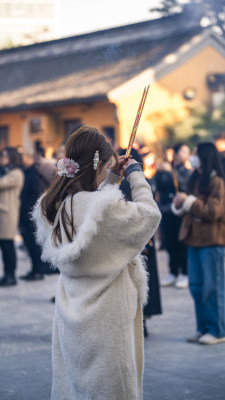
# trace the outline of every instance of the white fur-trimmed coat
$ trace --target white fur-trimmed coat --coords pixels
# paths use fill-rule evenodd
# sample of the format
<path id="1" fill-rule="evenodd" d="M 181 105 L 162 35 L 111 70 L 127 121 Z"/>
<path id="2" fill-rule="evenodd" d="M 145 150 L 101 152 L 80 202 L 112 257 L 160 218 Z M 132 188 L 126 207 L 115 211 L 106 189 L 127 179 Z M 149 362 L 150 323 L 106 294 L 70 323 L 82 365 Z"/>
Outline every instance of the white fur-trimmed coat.
<path id="1" fill-rule="evenodd" d="M 58 247 L 53 246 L 51 238 L 53 226 L 46 222 L 41 213 L 39 200 L 34 210 L 33 217 L 37 227 L 37 241 L 42 247 L 42 260 L 47 260 L 60 270 L 56 295 L 56 304 L 53 328 L 52 358 L 53 370 L 52 400 L 142 400 L 143 353 L 142 308 L 147 296 L 147 279 L 145 269 L 139 254 L 157 229 L 160 219 L 160 213 L 152 195 L 151 190 L 142 172 L 132 172 L 128 178 L 131 186 L 133 202 L 126 202 L 117 184 L 119 178 L 110 172 L 100 191 L 92 192 L 80 192 L 73 197 L 73 210 L 76 233 L 72 243 L 68 243 L 61 224 L 62 244 Z M 71 209 L 71 197 L 65 199 L 66 209 L 69 214 Z M 60 211 L 55 218 L 60 218 Z"/>

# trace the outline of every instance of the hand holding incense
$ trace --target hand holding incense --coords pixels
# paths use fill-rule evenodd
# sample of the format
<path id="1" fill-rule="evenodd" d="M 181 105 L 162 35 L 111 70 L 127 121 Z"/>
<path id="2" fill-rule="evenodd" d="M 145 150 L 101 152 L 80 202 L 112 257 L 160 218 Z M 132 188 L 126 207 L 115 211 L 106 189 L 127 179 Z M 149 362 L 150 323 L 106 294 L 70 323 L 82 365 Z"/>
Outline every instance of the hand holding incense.
<path id="1" fill-rule="evenodd" d="M 128 159 L 130 156 L 132 148 L 135 138 L 137 130 L 140 120 L 143 110 L 147 96 L 150 85 L 149 85 L 144 88 L 144 89 L 142 97 L 137 113 L 135 120 L 130 137 L 129 143 L 126 152 L 125 159 Z M 119 185 L 120 187 L 123 178 L 124 172 L 125 171 L 122 171 L 120 179 Z"/>

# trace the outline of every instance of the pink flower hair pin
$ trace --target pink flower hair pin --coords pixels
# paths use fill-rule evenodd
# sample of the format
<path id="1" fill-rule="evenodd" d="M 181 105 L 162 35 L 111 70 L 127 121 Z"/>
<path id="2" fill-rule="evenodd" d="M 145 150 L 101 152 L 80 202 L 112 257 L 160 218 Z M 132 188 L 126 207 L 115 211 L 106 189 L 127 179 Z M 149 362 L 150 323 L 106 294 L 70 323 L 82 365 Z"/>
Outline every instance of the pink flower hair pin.
<path id="1" fill-rule="evenodd" d="M 61 176 L 65 176 L 68 178 L 73 178 L 78 171 L 79 173 L 80 168 L 79 164 L 73 160 L 71 159 L 65 158 L 63 158 L 59 160 L 57 164 L 58 171 L 58 175 Z"/>

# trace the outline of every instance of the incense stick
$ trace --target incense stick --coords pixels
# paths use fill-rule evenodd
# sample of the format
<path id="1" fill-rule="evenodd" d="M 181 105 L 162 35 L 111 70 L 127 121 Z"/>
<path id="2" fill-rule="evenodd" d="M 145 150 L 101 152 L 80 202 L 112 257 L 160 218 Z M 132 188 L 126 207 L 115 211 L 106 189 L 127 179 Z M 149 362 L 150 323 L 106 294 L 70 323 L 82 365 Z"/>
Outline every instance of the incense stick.
<path id="1" fill-rule="evenodd" d="M 137 113 L 133 127 L 131 133 L 128 146 L 126 152 L 125 159 L 128 159 L 130 156 L 132 148 L 135 138 L 137 130 L 140 120 L 143 110 L 147 96 L 150 85 L 145 87 L 143 93 L 142 97 Z M 124 171 L 122 171 L 120 179 L 119 186 L 120 186 L 124 175 Z"/>

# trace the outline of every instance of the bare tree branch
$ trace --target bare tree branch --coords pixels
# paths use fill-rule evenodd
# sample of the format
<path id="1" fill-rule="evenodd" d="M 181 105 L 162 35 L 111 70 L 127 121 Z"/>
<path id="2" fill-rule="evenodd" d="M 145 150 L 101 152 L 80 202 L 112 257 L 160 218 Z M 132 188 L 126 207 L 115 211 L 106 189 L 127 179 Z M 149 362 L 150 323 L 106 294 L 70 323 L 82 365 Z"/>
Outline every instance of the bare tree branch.
<path id="1" fill-rule="evenodd" d="M 176 0 L 161 0 L 160 5 L 149 10 L 151 12 L 157 12 L 164 16 L 169 16 L 181 11 L 185 11 L 186 8 L 192 9 L 194 14 L 196 8 L 200 9 L 202 16 L 201 23 L 205 25 L 202 26 L 215 26 L 220 28 L 221 32 L 225 35 L 225 0 L 189 0 L 188 4 L 183 3 L 182 1 Z"/>

